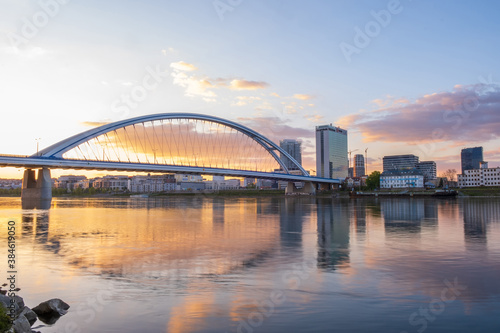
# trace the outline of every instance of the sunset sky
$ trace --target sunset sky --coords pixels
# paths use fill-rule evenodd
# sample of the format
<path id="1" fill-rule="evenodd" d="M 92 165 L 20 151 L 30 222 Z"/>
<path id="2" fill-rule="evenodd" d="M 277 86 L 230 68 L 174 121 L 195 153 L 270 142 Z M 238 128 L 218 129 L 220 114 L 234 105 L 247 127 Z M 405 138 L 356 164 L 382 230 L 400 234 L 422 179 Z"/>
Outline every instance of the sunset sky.
<path id="1" fill-rule="evenodd" d="M 0 0 L 0 154 L 31 154 L 36 152 L 36 139 L 40 138 L 40 149 L 102 123 L 153 113 L 190 112 L 212 115 L 239 122 L 278 142 L 282 139 L 303 139 L 303 163 L 306 169 L 315 169 L 314 126 L 331 123 L 349 130 L 349 149 L 361 153 L 368 147 L 369 171 L 380 170 L 383 155 L 416 154 L 423 160 L 436 160 L 439 173 L 451 167 L 459 170 L 460 150 L 465 147 L 482 146 L 491 167 L 500 166 L 500 65 L 499 4 L 494 1 L 366 1 L 222 0 L 156 1 Z M 21 169 L 1 168 L 0 177 L 21 177 Z"/>

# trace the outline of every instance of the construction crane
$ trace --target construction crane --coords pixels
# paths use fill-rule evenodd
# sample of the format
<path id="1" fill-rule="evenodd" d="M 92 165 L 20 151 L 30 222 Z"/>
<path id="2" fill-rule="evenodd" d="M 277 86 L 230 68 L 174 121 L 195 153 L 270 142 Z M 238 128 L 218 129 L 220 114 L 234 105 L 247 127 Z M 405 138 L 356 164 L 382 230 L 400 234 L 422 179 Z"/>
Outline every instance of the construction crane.
<path id="1" fill-rule="evenodd" d="M 353 167 L 352 164 L 352 152 L 358 151 L 360 149 L 356 149 L 354 150 L 348 151 L 349 155 L 349 167 Z"/>

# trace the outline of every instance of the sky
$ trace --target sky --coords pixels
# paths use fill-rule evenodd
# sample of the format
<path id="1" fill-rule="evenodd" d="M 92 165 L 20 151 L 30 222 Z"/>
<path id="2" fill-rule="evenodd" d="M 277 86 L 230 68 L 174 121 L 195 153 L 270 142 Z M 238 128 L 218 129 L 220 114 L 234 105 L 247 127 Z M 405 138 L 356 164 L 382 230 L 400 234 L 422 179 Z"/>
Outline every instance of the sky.
<path id="1" fill-rule="evenodd" d="M 491 167 L 500 166 L 500 64 L 498 60 L 500 44 L 500 4 L 494 1 L 459 1 L 393 0 L 389 1 L 267 0 L 106 1 L 80 0 L 0 0 L 0 154 L 34 154 L 38 143 L 40 149 L 99 124 L 147 114 L 171 112 L 191 112 L 217 116 L 241 123 L 278 142 L 283 139 L 300 139 L 303 143 L 303 164 L 307 170 L 315 170 L 315 126 L 332 123 L 348 130 L 349 149 L 355 154 L 368 150 L 368 172 L 380 169 L 383 155 L 415 154 L 422 160 L 437 161 L 438 174 L 449 168 L 460 170 L 460 150 L 465 147 L 483 146 L 485 158 Z M 0 178 L 21 177 L 22 169 L 0 168 Z M 69 171 L 54 171 L 52 175 L 65 174 Z"/>

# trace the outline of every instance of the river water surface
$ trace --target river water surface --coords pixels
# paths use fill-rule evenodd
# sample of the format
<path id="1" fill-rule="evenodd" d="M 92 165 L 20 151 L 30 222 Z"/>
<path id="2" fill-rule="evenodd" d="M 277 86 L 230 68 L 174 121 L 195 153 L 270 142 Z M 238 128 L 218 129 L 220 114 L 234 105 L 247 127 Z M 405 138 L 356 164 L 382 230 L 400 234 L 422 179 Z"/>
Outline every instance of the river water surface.
<path id="1" fill-rule="evenodd" d="M 23 210 L 18 198 L 0 198 L 0 252 L 1 282 L 7 279 L 7 222 L 16 222 L 17 284 L 26 304 L 31 307 L 51 298 L 60 298 L 70 304 L 70 311 L 51 326 L 38 321 L 34 325 L 41 332 L 383 332 L 500 332 L 500 200 L 487 198 L 442 200 L 405 198 L 393 199 L 258 198 L 184 197 L 106 199 L 94 198 L 54 198 L 50 210 Z"/>

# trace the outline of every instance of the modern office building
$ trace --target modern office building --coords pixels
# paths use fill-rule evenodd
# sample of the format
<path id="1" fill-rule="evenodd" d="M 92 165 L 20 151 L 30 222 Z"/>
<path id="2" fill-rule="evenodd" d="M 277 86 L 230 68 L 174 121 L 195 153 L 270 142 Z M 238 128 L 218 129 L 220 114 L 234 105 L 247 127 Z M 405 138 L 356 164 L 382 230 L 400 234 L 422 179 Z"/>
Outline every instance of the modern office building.
<path id="1" fill-rule="evenodd" d="M 356 154 L 354 157 L 354 177 L 361 177 L 366 175 L 365 166 L 365 159 L 363 155 L 361 154 Z"/>
<path id="2" fill-rule="evenodd" d="M 348 159 L 348 145 L 347 130 L 346 130 L 330 125 L 316 126 L 316 173 L 318 177 L 341 179 L 345 179 L 348 175 L 349 162 Z"/>
<path id="3" fill-rule="evenodd" d="M 400 170 L 412 169 L 416 168 L 417 163 L 419 163 L 419 157 L 411 154 L 406 155 L 401 155 L 383 156 L 383 171 Z"/>
<path id="4" fill-rule="evenodd" d="M 474 147 L 472 148 L 468 148 L 462 149 L 461 154 L 461 161 L 462 173 L 463 175 L 465 170 L 478 169 L 480 168 L 480 164 L 483 160 L 483 147 Z"/>
<path id="5" fill-rule="evenodd" d="M 301 142 L 296 140 L 289 139 L 285 139 L 285 140 L 280 141 L 280 147 L 284 150 L 301 165 L 302 165 L 301 151 Z M 280 157 L 284 163 L 288 170 L 296 170 L 297 168 L 294 163 L 291 162 L 287 157 L 280 154 Z"/>
<path id="6" fill-rule="evenodd" d="M 422 173 L 415 169 L 409 169 L 403 170 L 393 170 L 385 171 L 381 174 L 380 179 L 380 188 L 420 188 L 424 187 L 424 177 Z"/>
<path id="7" fill-rule="evenodd" d="M 424 176 L 425 181 L 434 180 L 435 180 L 437 176 L 436 167 L 436 163 L 433 161 L 423 161 L 418 163 L 417 162 L 416 169 L 421 172 Z"/>

